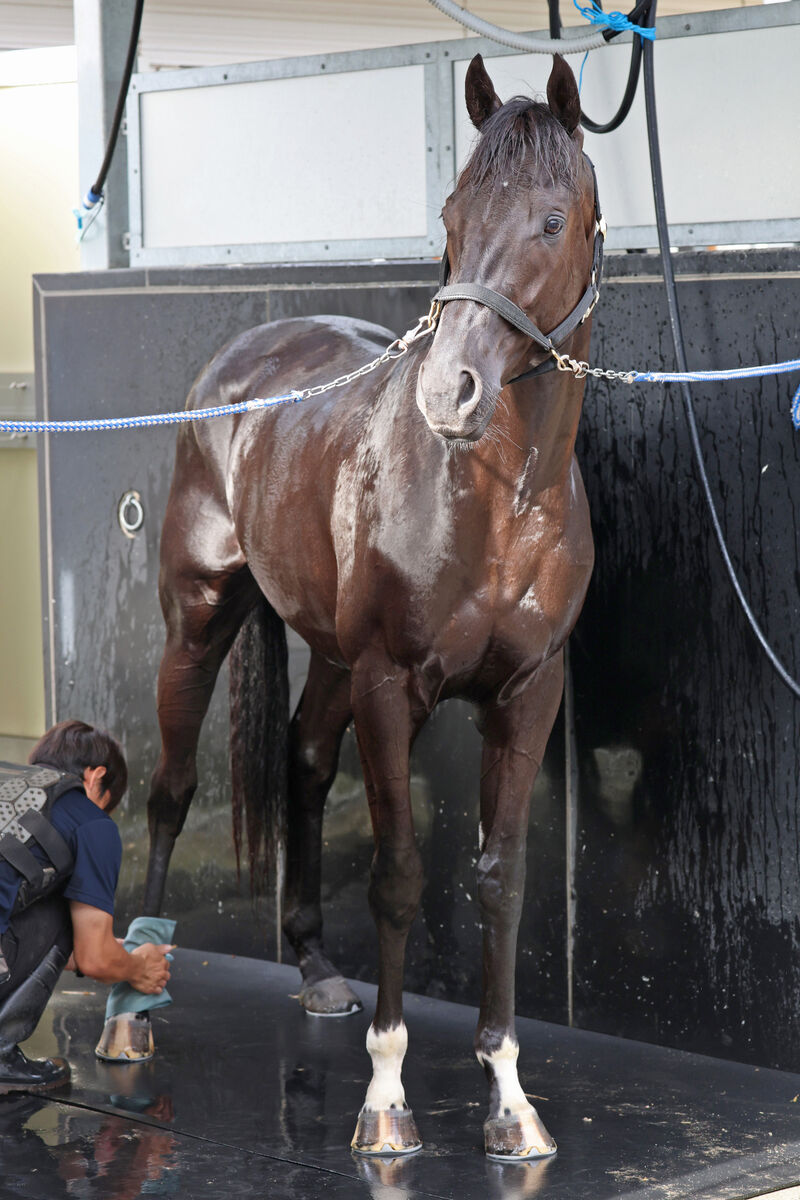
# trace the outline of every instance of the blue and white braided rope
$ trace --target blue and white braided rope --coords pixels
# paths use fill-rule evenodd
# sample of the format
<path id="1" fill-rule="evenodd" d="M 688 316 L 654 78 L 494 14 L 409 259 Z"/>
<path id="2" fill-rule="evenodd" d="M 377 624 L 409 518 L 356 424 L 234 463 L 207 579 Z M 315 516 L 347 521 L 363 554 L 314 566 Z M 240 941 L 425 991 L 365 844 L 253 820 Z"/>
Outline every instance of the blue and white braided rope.
<path id="1" fill-rule="evenodd" d="M 177 412 L 127 417 L 65 421 L 11 420 L 0 420 L 0 432 L 21 433 L 48 433 L 102 431 L 150 426 L 167 425 L 206 420 L 248 412 L 283 404 L 301 402 L 305 393 L 298 391 L 293 391 L 285 395 L 266 398 L 257 398 L 234 404 L 201 409 L 181 410 Z"/>
<path id="2" fill-rule="evenodd" d="M 800 358 L 790 361 L 759 366 L 713 371 L 675 372 L 631 372 L 631 382 L 652 382 L 657 383 L 680 382 L 701 382 L 722 381 L 788 373 L 800 370 Z"/>
<path id="3" fill-rule="evenodd" d="M 214 419 L 302 401 L 315 390 L 305 392 L 295 390 L 280 396 L 253 399 L 230 405 L 140 416 L 64 421 L 18 420 L 0 419 L 0 433 L 49 433 L 105 431 L 120 429 L 177 424 Z M 713 371 L 673 372 L 608 372 L 589 368 L 588 373 L 601 377 L 605 375 L 629 383 L 716 382 L 783 374 L 800 371 L 800 358 L 788 361 L 759 366 Z M 794 427 L 800 430 L 800 386 L 792 399 L 791 412 Z M 362 372 L 354 372 L 352 377 L 356 377 Z"/>
<path id="4" fill-rule="evenodd" d="M 789 373 L 800 370 L 800 358 L 781 363 L 769 364 L 762 366 L 715 371 L 687 372 L 631 372 L 631 383 L 640 382 L 666 383 L 677 382 L 703 382 L 726 381 L 770 375 Z M 792 399 L 790 410 L 794 429 L 800 429 L 800 387 L 798 387 Z"/>

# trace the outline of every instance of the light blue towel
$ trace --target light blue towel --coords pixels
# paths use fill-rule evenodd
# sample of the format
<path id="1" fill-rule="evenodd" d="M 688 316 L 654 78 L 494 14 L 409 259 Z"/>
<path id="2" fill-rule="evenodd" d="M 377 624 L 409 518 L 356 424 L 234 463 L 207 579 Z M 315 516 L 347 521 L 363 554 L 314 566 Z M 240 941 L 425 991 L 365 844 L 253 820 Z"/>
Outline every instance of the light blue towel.
<path id="1" fill-rule="evenodd" d="M 169 1004 L 173 1001 L 166 989 L 159 994 L 145 994 L 137 990 L 126 982 L 118 982 L 112 986 L 107 1001 L 105 1019 L 124 1013 L 140 1013 Z M 165 918 L 143 916 L 135 918 L 130 925 L 124 939 L 124 947 L 129 952 L 147 942 L 158 944 L 172 944 L 176 922 Z"/>

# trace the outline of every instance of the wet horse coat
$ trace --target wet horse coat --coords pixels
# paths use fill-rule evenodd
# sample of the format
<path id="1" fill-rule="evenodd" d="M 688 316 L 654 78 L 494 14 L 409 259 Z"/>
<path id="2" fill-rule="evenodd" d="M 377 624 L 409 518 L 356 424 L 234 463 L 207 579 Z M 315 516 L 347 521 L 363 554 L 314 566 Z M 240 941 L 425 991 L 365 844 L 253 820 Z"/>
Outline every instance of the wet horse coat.
<path id="1" fill-rule="evenodd" d="M 300 961 L 305 1008 L 328 1016 L 350 1011 L 359 1003 L 324 953 L 319 893 L 322 813 L 345 727 L 354 720 L 375 839 L 369 898 L 379 937 L 379 992 L 367 1043 L 374 1070 L 352 1144 L 363 1153 L 414 1151 L 421 1144 L 400 1080 L 408 1036 L 402 1019 L 403 959 L 424 881 L 409 801 L 409 753 L 415 736 L 438 700 L 457 695 L 475 703 L 483 738 L 478 885 L 483 931 L 483 988 L 475 1047 L 491 1086 L 485 1148 L 491 1156 L 531 1157 L 556 1149 L 517 1081 L 513 970 L 525 880 L 525 851 L 530 795 L 563 690 L 563 647 L 582 605 L 594 558 L 588 512 L 574 449 L 584 383 L 561 371 L 510 383 L 546 355 L 495 312 L 469 300 L 451 300 L 442 310 L 435 338 L 414 344 L 405 358 L 341 389 L 292 405 L 182 429 L 162 540 L 161 600 L 168 631 L 157 694 L 163 746 L 148 801 L 152 849 L 144 909 L 159 911 L 170 853 L 196 786 L 195 755 L 199 733 L 220 664 L 250 613 L 279 614 L 312 648 L 308 680 L 289 732 L 285 931 Z M 545 105 L 518 99 L 502 106 L 478 56 L 466 75 L 467 108 L 482 137 L 444 211 L 451 282 L 476 281 L 514 300 L 540 329 L 553 330 L 580 301 L 590 276 L 596 224 L 592 171 L 580 151 L 579 100 L 572 72 L 556 57 Z M 313 318 L 277 322 L 247 332 L 222 350 L 202 373 L 188 398 L 190 407 L 215 405 L 322 383 L 377 355 L 393 335 L 359 320 Z M 572 332 L 561 349 L 576 358 L 587 357 L 588 321 Z"/>

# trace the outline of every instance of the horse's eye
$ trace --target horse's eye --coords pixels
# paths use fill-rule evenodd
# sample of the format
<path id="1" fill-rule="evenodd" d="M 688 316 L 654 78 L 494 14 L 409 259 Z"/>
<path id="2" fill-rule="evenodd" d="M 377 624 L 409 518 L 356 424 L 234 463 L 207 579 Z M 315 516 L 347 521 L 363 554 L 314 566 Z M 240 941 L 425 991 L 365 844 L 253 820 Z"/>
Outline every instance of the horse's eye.
<path id="1" fill-rule="evenodd" d="M 561 232 L 564 226 L 565 222 L 561 216 L 551 215 L 545 220 L 544 231 L 547 235 L 554 236 Z"/>

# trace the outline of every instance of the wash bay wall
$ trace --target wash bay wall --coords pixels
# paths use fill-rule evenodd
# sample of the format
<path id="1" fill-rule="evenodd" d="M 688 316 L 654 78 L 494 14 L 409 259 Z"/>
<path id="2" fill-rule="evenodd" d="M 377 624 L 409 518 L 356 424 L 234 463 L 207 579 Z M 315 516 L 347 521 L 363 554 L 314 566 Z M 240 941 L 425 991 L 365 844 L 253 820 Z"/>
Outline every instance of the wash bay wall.
<path id="1" fill-rule="evenodd" d="M 795 1011 L 800 981 L 800 881 L 795 702 L 760 653 L 727 583 L 702 498 L 677 390 L 589 381 L 578 446 L 594 527 L 598 559 L 583 614 L 570 644 L 567 692 L 535 790 L 528 849 L 528 890 L 520 937 L 517 1010 L 526 1015 L 795 1070 L 800 1069 L 800 1030 Z M 164 634 L 157 598 L 159 532 L 170 481 L 176 432 L 162 428 L 51 437 L 39 445 L 47 721 L 74 715 L 109 725 L 124 741 L 131 769 L 131 788 L 119 817 L 125 850 L 119 894 L 119 929 L 137 912 L 147 860 L 146 793 L 159 748 L 153 691 Z M 427 308 L 438 264 L 407 261 L 267 267 L 152 268 L 37 277 L 34 289 L 39 413 L 52 418 L 141 414 L 180 408 L 196 374 L 218 347 L 241 331 L 269 319 L 317 313 L 362 316 L 400 332 Z M 785 379 L 696 388 L 702 443 L 732 556 L 766 633 L 790 668 L 798 671 L 798 440 L 788 413 L 792 385 Z M 475 891 L 479 742 L 469 707 L 453 700 L 437 708 L 414 748 L 411 794 L 429 883 L 409 943 L 407 985 L 411 990 L 471 1003 L 478 1002 L 480 933 Z M 292 953 L 279 941 L 273 896 L 253 907 L 233 854 L 228 783 L 227 679 L 223 670 L 203 733 L 199 762 L 200 785 L 171 866 L 165 911 L 178 920 L 178 944 L 271 959 Z M 724 367 L 796 357 L 800 251 L 679 254 L 677 268 L 689 361 L 697 367 Z M 352 732 L 347 734 L 325 820 L 324 907 L 330 954 L 348 976 L 376 979 L 376 941 L 365 898 L 372 839 Z M 592 359 L 615 369 L 672 364 L 668 319 L 655 255 L 611 255 L 593 334 Z M 139 493 L 145 520 L 134 537 L 118 524 L 118 502 L 131 489 Z M 302 689 L 305 648 L 292 638 L 290 656 L 293 697 Z"/>

